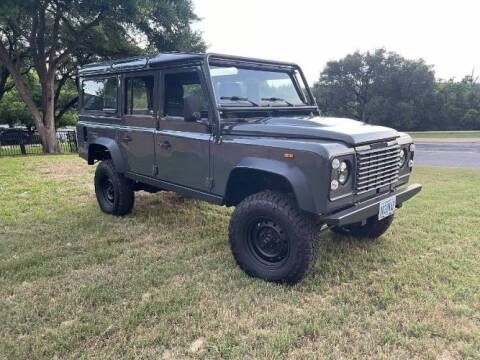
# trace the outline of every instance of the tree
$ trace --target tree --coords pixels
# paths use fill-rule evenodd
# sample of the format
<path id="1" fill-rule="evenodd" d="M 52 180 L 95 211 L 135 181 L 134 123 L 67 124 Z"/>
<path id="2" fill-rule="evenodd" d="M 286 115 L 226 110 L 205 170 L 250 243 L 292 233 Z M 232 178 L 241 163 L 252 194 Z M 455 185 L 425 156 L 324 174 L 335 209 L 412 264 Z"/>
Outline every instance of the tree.
<path id="1" fill-rule="evenodd" d="M 435 82 L 434 73 L 431 67 L 425 64 L 423 60 L 408 60 L 393 52 L 388 52 L 384 49 L 379 49 L 372 52 L 361 53 L 357 51 L 337 61 L 328 62 L 313 90 L 322 113 L 329 115 L 350 117 L 370 123 L 388 125 L 407 130 L 413 130 L 431 122 L 431 110 L 435 103 L 434 90 Z"/>
<path id="2" fill-rule="evenodd" d="M 460 82 L 453 79 L 446 81 L 439 81 L 436 86 L 436 103 L 438 128 L 446 130 L 454 130 L 458 129 L 473 130 L 479 129 L 480 121 L 478 115 L 480 112 L 480 85 L 473 72 L 471 75 L 465 76 Z"/>
<path id="3" fill-rule="evenodd" d="M 60 97 L 61 89 L 67 82 L 83 54 L 104 58 L 119 57 L 138 53 L 144 49 L 159 50 L 176 48 L 178 50 L 201 49 L 205 46 L 199 34 L 191 30 L 190 24 L 198 19 L 193 12 L 191 0 L 81 0 L 2 0 L 0 7 L 0 64 L 4 66 L 14 81 L 16 89 L 28 108 L 41 138 L 44 152 L 55 153 L 60 151 L 56 138 L 56 115 L 61 117 L 65 112 L 56 108 Z M 23 79 L 19 60 L 21 55 L 17 48 L 27 49 L 27 53 L 38 76 L 41 88 L 41 105 L 37 106 Z M 13 48 L 9 42 L 8 34 L 16 34 Z"/>

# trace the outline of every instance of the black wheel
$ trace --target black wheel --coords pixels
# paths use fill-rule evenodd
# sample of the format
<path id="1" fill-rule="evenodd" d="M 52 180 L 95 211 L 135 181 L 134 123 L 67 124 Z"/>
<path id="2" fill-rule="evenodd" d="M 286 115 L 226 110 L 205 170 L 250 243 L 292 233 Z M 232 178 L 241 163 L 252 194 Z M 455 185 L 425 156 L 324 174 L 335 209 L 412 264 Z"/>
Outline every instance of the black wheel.
<path id="1" fill-rule="evenodd" d="M 394 218 L 394 214 L 381 220 L 378 220 L 377 216 L 373 216 L 367 219 L 365 225 L 360 224 L 362 223 L 357 223 L 341 227 L 337 227 L 330 229 L 334 232 L 339 234 L 344 235 L 361 238 L 368 238 L 372 239 L 377 238 L 384 234 L 388 229 L 392 223 Z"/>
<path id="2" fill-rule="evenodd" d="M 265 191 L 250 196 L 243 200 L 236 208 L 232 215 L 229 228 L 229 238 L 233 254 L 238 264 L 247 274 L 269 281 L 291 283 L 297 282 L 303 278 L 314 263 L 318 249 L 318 234 L 319 228 L 313 215 L 300 211 L 294 200 L 286 195 L 270 191 Z"/>
<path id="3" fill-rule="evenodd" d="M 98 203 L 102 211 L 108 214 L 120 216 L 128 214 L 131 212 L 134 204 L 134 191 L 133 182 L 122 175 L 116 172 L 112 160 L 103 160 L 98 166 L 95 173 L 95 191 Z"/>

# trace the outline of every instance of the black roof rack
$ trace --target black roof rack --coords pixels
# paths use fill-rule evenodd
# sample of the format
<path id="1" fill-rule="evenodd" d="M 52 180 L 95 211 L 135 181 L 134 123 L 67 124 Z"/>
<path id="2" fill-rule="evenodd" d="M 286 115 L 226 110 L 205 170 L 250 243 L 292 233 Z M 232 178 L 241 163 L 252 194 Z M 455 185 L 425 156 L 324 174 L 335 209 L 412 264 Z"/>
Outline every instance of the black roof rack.
<path id="1" fill-rule="evenodd" d="M 94 63 L 86 65 L 79 70 L 79 75 L 89 75 L 115 73 L 130 70 L 138 70 L 146 68 L 159 66 L 164 63 L 178 61 L 185 61 L 199 59 L 218 61 L 226 61 L 242 63 L 245 62 L 251 62 L 281 66 L 296 66 L 296 64 L 291 63 L 258 59 L 236 56 L 226 55 L 211 53 L 190 53 L 172 52 L 170 53 L 162 53 L 154 55 L 148 55 L 110 61 Z"/>

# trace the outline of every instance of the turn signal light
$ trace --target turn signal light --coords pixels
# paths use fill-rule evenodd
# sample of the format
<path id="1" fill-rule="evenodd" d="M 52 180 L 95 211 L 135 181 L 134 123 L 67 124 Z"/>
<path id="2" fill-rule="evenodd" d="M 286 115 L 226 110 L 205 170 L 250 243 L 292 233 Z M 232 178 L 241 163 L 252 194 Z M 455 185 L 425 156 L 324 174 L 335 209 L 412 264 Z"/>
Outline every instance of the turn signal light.
<path id="1" fill-rule="evenodd" d="M 294 158 L 294 154 L 292 153 L 284 153 L 283 156 L 285 158 Z"/>

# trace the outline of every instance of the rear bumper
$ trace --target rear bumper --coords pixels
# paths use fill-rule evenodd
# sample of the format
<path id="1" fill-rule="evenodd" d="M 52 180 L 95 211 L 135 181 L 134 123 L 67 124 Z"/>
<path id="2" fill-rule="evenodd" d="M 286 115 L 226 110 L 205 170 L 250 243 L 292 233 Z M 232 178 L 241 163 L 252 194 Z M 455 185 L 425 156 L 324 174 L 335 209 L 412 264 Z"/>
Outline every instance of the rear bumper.
<path id="1" fill-rule="evenodd" d="M 379 203 L 385 199 L 392 196 L 396 196 L 396 201 L 397 207 L 420 192 L 422 188 L 422 184 L 413 184 L 406 187 L 397 189 L 387 194 L 363 202 L 341 211 L 329 215 L 324 218 L 325 223 L 330 226 L 342 226 L 359 222 L 379 213 Z"/>

